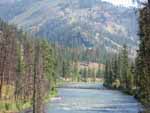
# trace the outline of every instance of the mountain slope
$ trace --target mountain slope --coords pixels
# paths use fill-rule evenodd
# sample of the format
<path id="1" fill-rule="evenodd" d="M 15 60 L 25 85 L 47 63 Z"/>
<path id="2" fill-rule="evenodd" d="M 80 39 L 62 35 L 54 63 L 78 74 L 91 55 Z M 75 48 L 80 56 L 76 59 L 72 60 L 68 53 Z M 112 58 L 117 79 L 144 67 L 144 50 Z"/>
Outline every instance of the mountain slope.
<path id="1" fill-rule="evenodd" d="M 131 50 L 131 51 L 135 51 L 137 44 L 137 29 L 136 15 L 134 10 L 130 8 L 120 7 L 116 7 L 106 2 L 102 2 L 101 0 L 25 0 L 17 1 L 10 4 L 5 4 L 1 5 L 0 10 L 0 16 L 11 23 L 17 24 L 21 28 L 25 29 L 27 31 L 39 36 L 43 37 L 47 37 L 50 41 L 54 41 L 67 46 L 84 46 L 90 48 L 96 48 L 100 47 L 109 51 L 118 51 L 123 44 L 127 44 Z"/>

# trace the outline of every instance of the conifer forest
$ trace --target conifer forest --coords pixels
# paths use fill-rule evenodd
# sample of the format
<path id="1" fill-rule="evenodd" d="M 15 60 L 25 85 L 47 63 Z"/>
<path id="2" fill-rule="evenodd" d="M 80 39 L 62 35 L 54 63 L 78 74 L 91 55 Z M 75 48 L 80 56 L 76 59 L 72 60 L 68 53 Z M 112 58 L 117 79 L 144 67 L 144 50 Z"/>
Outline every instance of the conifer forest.
<path id="1" fill-rule="evenodd" d="M 150 0 L 82 0 L 4 0 L 0 0 L 0 113 L 150 113 Z"/>

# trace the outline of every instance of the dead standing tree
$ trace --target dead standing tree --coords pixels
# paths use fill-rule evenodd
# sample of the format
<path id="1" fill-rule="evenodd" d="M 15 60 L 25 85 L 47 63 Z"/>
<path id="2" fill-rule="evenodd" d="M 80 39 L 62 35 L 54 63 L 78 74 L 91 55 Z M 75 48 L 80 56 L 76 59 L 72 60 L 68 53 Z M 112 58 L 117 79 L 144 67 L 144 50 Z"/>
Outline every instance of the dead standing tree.
<path id="1" fill-rule="evenodd" d="M 5 43 L 5 39 L 4 36 L 3 31 L 1 31 L 0 36 L 0 100 L 2 97 L 2 89 L 3 85 L 4 71 L 4 67 L 6 56 L 6 50 L 4 49 L 5 45 L 4 41 Z"/>
<path id="2" fill-rule="evenodd" d="M 33 113 L 42 113 L 44 112 L 43 105 L 43 99 L 44 95 L 43 93 L 45 92 L 41 91 L 44 89 L 42 87 L 44 83 L 43 82 L 43 63 L 42 54 L 39 53 L 41 53 L 41 49 L 40 42 L 38 41 L 36 41 L 35 46 L 35 52 L 34 59 L 35 57 L 34 62 L 34 70 L 33 81 L 34 79 L 33 86 Z"/>
<path id="3" fill-rule="evenodd" d="M 3 27 L 7 30 L 3 31 L 2 29 L 0 37 L 1 38 L 0 41 L 0 98 L 2 98 L 2 89 L 4 84 L 8 84 L 12 83 L 13 80 L 11 79 L 15 79 L 15 76 L 13 76 L 15 72 L 15 65 L 14 67 L 15 63 L 14 64 L 15 60 L 15 54 L 16 56 L 15 51 L 16 51 L 15 48 L 16 43 L 14 42 L 16 42 L 15 35 L 15 31 L 12 31 L 16 29 L 12 28 L 14 29 L 11 29 L 5 26 Z"/>
<path id="4" fill-rule="evenodd" d="M 33 80 L 33 76 L 32 78 L 33 72 L 33 61 L 34 63 L 33 59 L 34 61 L 33 55 L 34 57 L 33 53 L 33 49 L 32 40 L 30 39 L 28 39 L 24 41 L 23 46 L 24 52 L 23 50 L 24 60 L 24 65 L 25 69 L 24 69 L 25 71 L 23 79 L 24 83 L 24 92 L 23 90 L 24 94 L 24 100 L 26 100 L 26 101 L 31 99 L 33 85 L 32 87 Z"/>

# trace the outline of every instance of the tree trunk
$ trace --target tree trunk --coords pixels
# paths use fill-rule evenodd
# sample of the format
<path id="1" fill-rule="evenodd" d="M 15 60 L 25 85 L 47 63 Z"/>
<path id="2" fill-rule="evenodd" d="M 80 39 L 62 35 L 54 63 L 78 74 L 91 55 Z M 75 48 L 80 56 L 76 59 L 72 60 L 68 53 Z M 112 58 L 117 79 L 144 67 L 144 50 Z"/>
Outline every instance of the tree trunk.
<path id="1" fill-rule="evenodd" d="M 43 81 L 42 83 L 43 79 L 43 66 L 42 57 L 40 53 L 41 52 L 41 48 L 39 42 L 37 41 L 35 49 L 35 54 L 34 58 L 35 56 L 34 67 L 34 76 L 33 80 L 34 78 L 34 82 L 33 86 L 34 84 L 33 95 L 33 113 L 43 113 L 44 109 L 43 108 L 43 95 L 44 97 L 43 93 L 44 93 L 42 89 L 43 89 Z"/>

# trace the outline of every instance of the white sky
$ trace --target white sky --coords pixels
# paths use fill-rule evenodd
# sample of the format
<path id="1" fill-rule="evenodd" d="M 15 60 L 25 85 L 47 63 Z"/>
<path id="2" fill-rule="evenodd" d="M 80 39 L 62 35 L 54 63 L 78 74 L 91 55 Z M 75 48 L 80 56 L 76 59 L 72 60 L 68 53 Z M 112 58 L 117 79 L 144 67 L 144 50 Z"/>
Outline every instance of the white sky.
<path id="1" fill-rule="evenodd" d="M 136 8 L 137 4 L 138 3 L 132 1 L 139 1 L 143 2 L 148 0 L 103 0 L 101 1 L 105 1 L 113 4 L 118 6 L 119 5 L 126 6 L 124 7 L 135 6 Z M 15 1 L 22 1 L 20 0 L 0 0 L 0 4 L 3 3 L 9 3 L 7 2 L 12 3 Z"/>
<path id="2" fill-rule="evenodd" d="M 134 0 L 102 0 L 102 1 L 106 1 L 111 3 L 115 5 L 122 5 L 126 7 L 129 7 L 129 6 L 137 6 L 137 3 L 136 2 L 133 2 Z M 136 0 L 135 0 L 136 1 Z M 143 0 L 144 1 L 144 0 Z"/>

